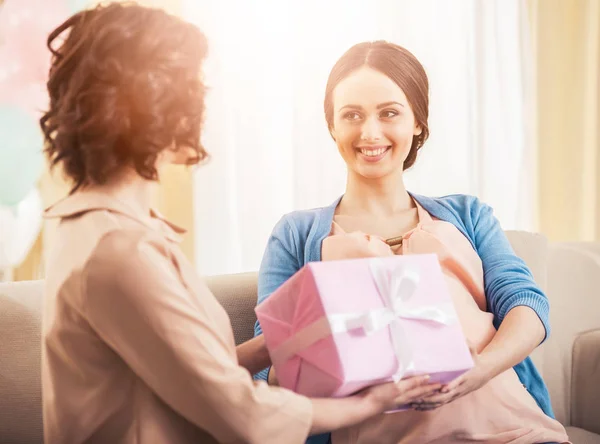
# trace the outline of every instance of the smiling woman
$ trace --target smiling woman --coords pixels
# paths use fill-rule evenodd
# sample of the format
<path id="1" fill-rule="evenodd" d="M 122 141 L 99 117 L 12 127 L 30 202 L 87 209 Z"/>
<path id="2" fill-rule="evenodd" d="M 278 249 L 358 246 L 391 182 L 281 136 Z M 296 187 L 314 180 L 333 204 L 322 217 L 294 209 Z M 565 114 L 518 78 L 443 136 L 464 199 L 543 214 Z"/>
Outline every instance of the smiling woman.
<path id="1" fill-rule="evenodd" d="M 408 192 L 404 180 L 405 171 L 412 166 L 428 134 L 428 78 L 419 61 L 408 51 L 392 43 L 377 41 L 357 44 L 349 49 L 334 66 L 328 80 L 324 105 L 328 128 L 347 167 L 347 179 L 345 193 L 328 206 L 289 213 L 274 228 L 263 257 L 258 279 L 258 304 L 263 302 L 308 262 L 406 255 L 435 254 L 438 258 L 462 328 L 475 362 L 473 369 L 443 387 L 440 392 L 412 403 L 410 411 L 379 416 L 331 435 L 333 443 L 355 443 L 387 442 L 401 444 L 420 442 L 481 441 L 490 442 L 567 442 L 565 430 L 553 417 L 548 391 L 528 355 L 545 339 L 549 328 L 548 301 L 522 260 L 515 255 L 491 208 L 472 196 L 459 195 L 431 198 Z M 278 380 L 271 368 L 255 376 L 272 383 Z M 326 434 L 310 438 L 310 444 L 324 444 L 330 439 Z M 255 335 L 263 333 L 257 321 Z"/>
<path id="2" fill-rule="evenodd" d="M 533 182 L 536 176 L 528 174 L 535 160 L 534 144 L 529 139 L 533 124 L 528 119 L 531 89 L 526 89 L 531 62 L 521 0 L 492 0 L 485 2 L 450 0 L 446 2 L 402 0 L 389 1 L 331 0 L 326 2 L 268 1 L 205 2 L 182 0 L 185 15 L 204 29 L 212 45 L 205 78 L 210 87 L 204 145 L 215 150 L 214 160 L 194 178 L 196 260 L 199 269 L 208 274 L 232 273 L 257 270 L 268 234 L 281 215 L 299 209 L 320 206 L 333 200 L 345 187 L 346 171 L 322 116 L 323 92 L 331 66 L 344 51 L 357 42 L 384 39 L 401 45 L 418 57 L 427 71 L 432 93 L 428 124 L 432 134 L 416 165 L 406 172 L 407 185 L 420 194 L 467 193 L 477 195 L 493 205 L 505 228 L 534 230 Z M 413 114 L 418 115 L 417 104 L 413 103 Z"/>
<path id="3" fill-rule="evenodd" d="M 364 160 L 379 161 L 387 154 L 389 148 L 399 148 L 404 151 L 403 170 L 409 169 L 414 163 L 418 152 L 429 136 L 428 121 L 429 100 L 428 95 L 429 86 L 427 77 L 422 66 L 409 51 L 399 46 L 383 42 L 358 44 L 343 55 L 332 69 L 326 88 L 324 104 L 325 116 L 330 133 L 340 148 L 340 136 L 352 138 L 349 142 L 352 148 L 362 153 Z M 367 109 L 357 103 L 366 96 L 371 98 Z M 368 124 L 366 131 L 362 131 L 356 144 L 357 129 Z M 373 84 L 381 85 L 377 92 L 370 89 Z M 392 52 L 397 52 L 401 57 L 391 58 Z M 334 102 L 339 104 L 339 109 L 334 110 Z M 349 77 L 357 68 L 361 69 Z M 387 140 L 388 136 L 395 140 Z"/>

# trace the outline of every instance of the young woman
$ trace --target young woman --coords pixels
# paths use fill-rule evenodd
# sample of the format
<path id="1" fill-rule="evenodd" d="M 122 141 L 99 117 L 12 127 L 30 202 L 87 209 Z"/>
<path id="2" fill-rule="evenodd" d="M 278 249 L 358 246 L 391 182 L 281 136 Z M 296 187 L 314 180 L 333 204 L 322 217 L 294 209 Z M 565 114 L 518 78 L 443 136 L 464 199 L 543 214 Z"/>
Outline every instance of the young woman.
<path id="1" fill-rule="evenodd" d="M 440 392 L 413 404 L 412 411 L 381 415 L 333 434 L 333 443 L 447 443 L 451 442 L 540 443 L 568 441 L 564 428 L 553 418 L 547 389 L 528 356 L 548 335 L 548 300 L 536 284 L 524 262 L 515 255 L 490 207 L 471 196 L 457 195 L 438 198 L 420 196 L 407 192 L 403 180 L 403 172 L 412 166 L 428 136 L 428 80 L 422 65 L 409 51 L 396 45 L 381 41 L 358 44 L 345 53 L 332 69 L 326 88 L 324 107 L 329 130 L 347 167 L 347 183 L 344 195 L 329 206 L 308 211 L 300 211 L 284 216 L 274 229 L 265 252 L 259 275 L 259 302 L 263 301 L 307 262 L 313 261 L 402 254 L 436 253 L 439 257 L 466 337 L 472 349 L 476 364 L 473 369 L 442 388 Z M 276 376 L 267 369 L 259 373 L 258 377 L 276 382 Z M 310 442 L 327 442 L 329 435 L 314 437 Z M 262 334 L 257 323 L 256 336 Z"/>
<path id="2" fill-rule="evenodd" d="M 51 164 L 60 166 L 73 185 L 70 195 L 47 210 L 46 217 L 59 219 L 56 240 L 49 255 L 45 294 L 42 370 L 45 442 L 49 444 L 104 443 L 302 443 L 309 434 L 344 427 L 364 420 L 398 404 L 413 401 L 439 388 L 420 377 L 397 384 L 383 384 L 344 400 L 313 400 L 252 380 L 250 373 L 269 364 L 263 340 L 253 340 L 236 348 L 229 318 L 177 245 L 180 230 L 151 209 L 151 194 L 163 164 L 195 164 L 207 156 L 199 141 L 205 93 L 200 70 L 207 51 L 206 40 L 197 28 L 159 10 L 116 2 L 74 15 L 50 35 L 48 44 L 54 56 L 48 86 L 51 107 L 41 120 Z"/>

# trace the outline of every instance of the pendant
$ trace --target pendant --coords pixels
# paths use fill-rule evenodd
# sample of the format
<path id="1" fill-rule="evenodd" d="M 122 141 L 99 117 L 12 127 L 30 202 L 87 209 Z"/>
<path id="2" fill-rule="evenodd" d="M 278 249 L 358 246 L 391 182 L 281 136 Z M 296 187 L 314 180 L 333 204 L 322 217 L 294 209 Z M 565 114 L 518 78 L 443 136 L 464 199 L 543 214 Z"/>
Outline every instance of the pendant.
<path id="1" fill-rule="evenodd" d="M 390 245 L 388 246 L 393 246 L 402 245 L 403 240 L 403 236 L 397 236 L 399 237 L 390 238 L 385 240 L 386 244 Z"/>

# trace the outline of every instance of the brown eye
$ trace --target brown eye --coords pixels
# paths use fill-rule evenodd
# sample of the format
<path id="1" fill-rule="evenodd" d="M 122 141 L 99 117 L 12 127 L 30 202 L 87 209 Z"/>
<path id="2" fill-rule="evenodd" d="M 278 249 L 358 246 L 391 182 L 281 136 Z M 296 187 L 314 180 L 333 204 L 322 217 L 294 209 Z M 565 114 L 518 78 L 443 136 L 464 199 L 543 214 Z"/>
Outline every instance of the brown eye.
<path id="1" fill-rule="evenodd" d="M 350 121 L 355 121 L 360 119 L 361 117 L 359 113 L 354 111 L 352 111 L 345 113 L 343 116 L 344 119 Z"/>
<path id="2" fill-rule="evenodd" d="M 385 110 L 380 113 L 380 117 L 383 118 L 388 118 L 386 119 L 392 118 L 400 114 L 397 111 L 393 110 Z"/>

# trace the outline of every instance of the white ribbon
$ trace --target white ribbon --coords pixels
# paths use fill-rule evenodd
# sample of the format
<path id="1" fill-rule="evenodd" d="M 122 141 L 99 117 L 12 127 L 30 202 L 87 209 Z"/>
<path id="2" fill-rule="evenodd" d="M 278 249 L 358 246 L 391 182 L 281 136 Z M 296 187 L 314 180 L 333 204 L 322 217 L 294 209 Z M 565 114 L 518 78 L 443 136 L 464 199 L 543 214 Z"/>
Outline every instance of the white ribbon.
<path id="1" fill-rule="evenodd" d="M 454 312 L 450 307 L 439 306 L 422 306 L 414 308 L 407 307 L 407 303 L 413 296 L 419 284 L 420 276 L 418 272 L 406 267 L 397 266 L 389 270 L 381 259 L 372 259 L 369 264 L 373 278 L 384 303 L 384 307 L 379 309 L 370 311 L 359 323 L 367 335 L 389 326 L 393 348 L 399 364 L 399 368 L 394 376 L 394 380 L 398 381 L 409 371 L 414 369 L 413 352 L 405 330 L 400 319 L 409 319 L 434 322 L 445 325 L 449 325 L 456 320 Z"/>
<path id="2" fill-rule="evenodd" d="M 382 259 L 376 258 L 371 260 L 369 264 L 371 273 L 384 306 L 362 313 L 345 313 L 328 315 L 300 330 L 273 351 L 271 355 L 273 361 L 284 361 L 289 359 L 299 351 L 332 334 L 342 333 L 361 328 L 368 336 L 389 326 L 392 343 L 399 366 L 397 371 L 393 377 L 395 382 L 403 378 L 406 372 L 414 368 L 413 351 L 402 324 L 401 319 L 411 319 L 449 325 L 456 321 L 454 310 L 449 306 L 422 306 L 414 308 L 407 307 L 407 303 L 414 294 L 420 280 L 420 274 L 416 271 L 399 265 L 390 270 Z"/>

